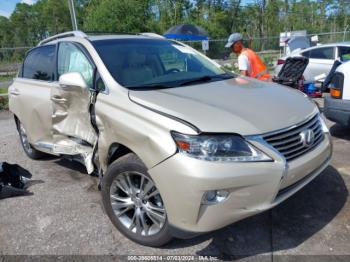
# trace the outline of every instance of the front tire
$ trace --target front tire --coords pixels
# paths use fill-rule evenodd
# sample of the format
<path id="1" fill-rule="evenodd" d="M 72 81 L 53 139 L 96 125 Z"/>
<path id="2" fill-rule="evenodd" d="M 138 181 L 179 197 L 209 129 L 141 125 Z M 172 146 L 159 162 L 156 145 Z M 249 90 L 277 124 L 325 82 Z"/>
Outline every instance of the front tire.
<path id="1" fill-rule="evenodd" d="M 165 207 L 159 192 L 151 178 L 147 172 L 147 169 L 140 159 L 134 154 L 130 153 L 111 163 L 103 178 L 102 185 L 102 198 L 104 207 L 106 212 L 113 224 L 117 227 L 120 232 L 133 241 L 143 245 L 157 247 L 161 246 L 169 242 L 172 238 L 169 228 Z"/>

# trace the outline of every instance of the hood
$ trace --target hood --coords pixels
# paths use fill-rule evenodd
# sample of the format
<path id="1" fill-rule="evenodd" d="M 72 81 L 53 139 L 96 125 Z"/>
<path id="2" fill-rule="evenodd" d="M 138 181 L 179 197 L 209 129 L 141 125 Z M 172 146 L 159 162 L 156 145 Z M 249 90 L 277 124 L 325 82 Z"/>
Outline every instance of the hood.
<path id="1" fill-rule="evenodd" d="M 243 135 L 252 135 L 265 133 L 288 127 L 303 121 L 317 111 L 317 107 L 304 94 L 297 90 L 272 83 L 260 81 L 253 79 L 239 77 L 232 79 L 167 89 L 136 91 L 130 90 L 129 95 L 131 100 L 139 104 L 160 112 L 182 119 L 194 125 L 203 132 L 236 133 Z"/>

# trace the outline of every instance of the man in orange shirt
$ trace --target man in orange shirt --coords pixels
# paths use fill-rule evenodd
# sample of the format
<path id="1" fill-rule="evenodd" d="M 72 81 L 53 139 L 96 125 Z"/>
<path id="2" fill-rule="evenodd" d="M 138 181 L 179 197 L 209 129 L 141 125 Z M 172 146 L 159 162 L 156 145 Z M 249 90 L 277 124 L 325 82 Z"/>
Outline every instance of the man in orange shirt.
<path id="1" fill-rule="evenodd" d="M 237 33 L 234 33 L 229 36 L 227 44 L 224 46 L 227 48 L 231 48 L 232 52 L 238 55 L 238 65 L 241 75 L 242 75 L 258 79 L 267 81 L 272 78 L 268 72 L 266 65 L 262 61 L 258 55 L 252 50 L 248 48 L 244 48 L 243 41 L 241 34 Z"/>

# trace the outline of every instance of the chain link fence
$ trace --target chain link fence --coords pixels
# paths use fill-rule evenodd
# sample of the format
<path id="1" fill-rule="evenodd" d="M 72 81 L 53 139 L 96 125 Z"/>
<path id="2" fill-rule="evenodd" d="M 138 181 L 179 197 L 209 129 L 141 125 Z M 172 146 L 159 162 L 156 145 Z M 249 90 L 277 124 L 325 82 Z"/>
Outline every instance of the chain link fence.
<path id="1" fill-rule="evenodd" d="M 275 37 L 255 38 L 248 40 L 244 40 L 245 46 L 249 46 L 258 53 L 270 70 L 272 70 L 274 67 L 278 58 L 284 55 L 284 48 L 280 46 L 280 42 L 279 35 Z M 209 50 L 204 52 L 202 49 L 202 41 L 183 41 L 188 45 L 194 48 L 199 51 L 203 52 L 210 58 L 214 59 L 222 65 L 227 65 L 227 67 L 234 70 L 235 68 L 235 64 L 237 59 L 236 55 L 232 54 L 230 49 L 224 47 L 228 39 L 214 39 L 209 41 Z M 318 43 L 320 44 L 332 43 L 350 41 L 350 31 L 343 31 L 341 32 L 322 33 L 316 34 L 308 34 L 307 36 L 310 40 L 312 36 L 318 36 Z M 311 43 L 312 45 L 316 45 L 317 43 Z"/>
<path id="2" fill-rule="evenodd" d="M 4 48 L 0 48 L 0 110 L 4 109 L 8 109 L 8 88 L 17 73 L 20 66 L 26 53 L 31 47 L 8 47 Z"/>
<path id="3" fill-rule="evenodd" d="M 280 47 L 279 36 L 273 37 L 253 38 L 249 40 L 244 40 L 244 44 L 250 47 L 254 50 L 258 52 L 265 52 L 271 51 L 274 53 L 279 52 L 282 56 L 283 52 L 283 47 Z M 224 47 L 228 39 L 213 39 L 209 41 L 209 49 L 206 53 L 207 56 L 213 59 L 223 59 L 228 58 L 230 54 L 230 50 Z M 310 39 L 312 37 L 317 35 L 319 40 L 318 43 L 321 44 L 341 42 L 350 41 L 350 31 L 343 31 L 339 32 L 323 33 L 313 34 L 309 34 L 306 36 Z M 183 41 L 183 42 L 196 49 L 202 52 L 202 45 L 201 41 Z M 312 43 L 312 45 L 316 45 L 316 43 Z"/>

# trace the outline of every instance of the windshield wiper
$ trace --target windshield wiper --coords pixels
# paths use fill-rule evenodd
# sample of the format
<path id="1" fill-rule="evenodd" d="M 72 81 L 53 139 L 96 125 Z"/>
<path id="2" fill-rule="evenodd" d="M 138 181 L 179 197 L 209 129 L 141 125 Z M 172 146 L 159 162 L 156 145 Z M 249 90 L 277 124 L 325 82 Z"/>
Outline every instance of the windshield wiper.
<path id="1" fill-rule="evenodd" d="M 198 83 L 204 82 L 208 82 L 214 80 L 216 81 L 221 80 L 229 79 L 234 77 L 233 75 L 227 74 L 226 73 L 224 74 L 211 76 L 207 75 L 197 78 L 184 81 L 180 83 L 180 86 L 183 86 Z"/>
<path id="2" fill-rule="evenodd" d="M 138 90 L 143 90 L 141 91 L 147 90 L 162 89 L 171 88 L 175 87 L 173 85 L 157 84 L 145 84 L 147 85 L 131 86 L 124 86 L 127 88 L 131 90 L 137 91 Z"/>
<path id="3" fill-rule="evenodd" d="M 180 80 L 169 82 L 158 83 L 150 84 L 146 84 L 134 86 L 123 86 L 131 90 L 137 91 L 138 90 L 143 90 L 141 91 L 147 90 L 164 89 L 171 88 L 193 84 L 198 83 L 212 81 L 216 81 L 228 79 L 235 77 L 233 74 L 228 73 L 224 73 L 224 74 L 215 75 L 211 76 L 209 75 L 205 75 L 201 77 L 195 78 L 179 81 Z"/>

